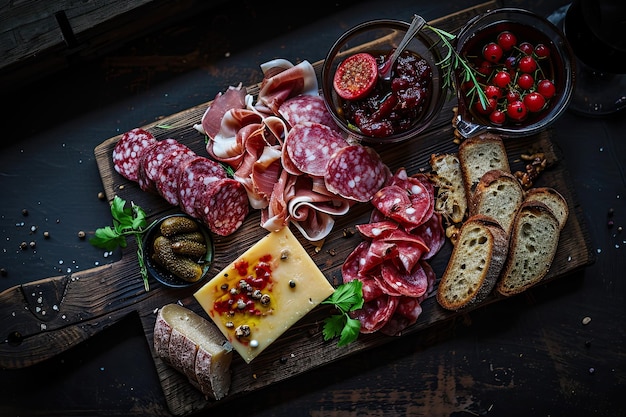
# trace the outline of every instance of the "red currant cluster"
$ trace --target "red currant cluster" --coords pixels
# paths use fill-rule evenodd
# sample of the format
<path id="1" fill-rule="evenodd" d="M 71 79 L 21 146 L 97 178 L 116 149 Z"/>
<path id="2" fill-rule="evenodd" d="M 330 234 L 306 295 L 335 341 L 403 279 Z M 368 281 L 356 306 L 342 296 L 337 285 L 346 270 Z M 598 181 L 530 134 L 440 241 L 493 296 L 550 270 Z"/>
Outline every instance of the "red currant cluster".
<path id="1" fill-rule="evenodd" d="M 519 43 L 515 34 L 511 31 L 506 30 L 500 32 L 494 41 L 483 44 L 480 55 L 476 57 L 472 64 L 479 86 L 485 94 L 487 107 L 478 98 L 476 89 L 471 81 L 462 87 L 471 97 L 471 107 L 475 113 L 487 117 L 492 124 L 500 126 L 508 122 L 515 123 L 523 122 L 531 114 L 540 112 L 547 107 L 550 100 L 556 93 L 555 84 L 543 68 L 550 68 L 550 48 L 544 43 L 532 43 L 525 41 Z"/>

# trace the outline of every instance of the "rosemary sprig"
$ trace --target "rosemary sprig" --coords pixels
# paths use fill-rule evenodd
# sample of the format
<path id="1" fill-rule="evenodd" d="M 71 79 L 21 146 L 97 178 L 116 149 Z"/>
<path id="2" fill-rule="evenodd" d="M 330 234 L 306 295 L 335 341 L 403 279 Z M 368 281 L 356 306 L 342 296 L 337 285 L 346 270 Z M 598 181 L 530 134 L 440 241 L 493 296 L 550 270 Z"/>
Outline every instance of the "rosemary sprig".
<path id="1" fill-rule="evenodd" d="M 484 91 L 480 86 L 475 74 L 476 70 L 470 66 L 468 62 L 462 57 L 458 53 L 452 43 L 456 36 L 442 29 L 427 24 L 424 26 L 434 32 L 440 39 L 446 49 L 446 53 L 440 62 L 436 63 L 444 71 L 443 82 L 443 88 L 453 93 L 455 82 L 455 72 L 460 71 L 460 78 L 464 82 L 471 81 L 472 87 L 467 94 L 477 94 L 483 108 L 488 108 L 488 99 Z M 457 88 L 461 88 L 460 84 Z"/>

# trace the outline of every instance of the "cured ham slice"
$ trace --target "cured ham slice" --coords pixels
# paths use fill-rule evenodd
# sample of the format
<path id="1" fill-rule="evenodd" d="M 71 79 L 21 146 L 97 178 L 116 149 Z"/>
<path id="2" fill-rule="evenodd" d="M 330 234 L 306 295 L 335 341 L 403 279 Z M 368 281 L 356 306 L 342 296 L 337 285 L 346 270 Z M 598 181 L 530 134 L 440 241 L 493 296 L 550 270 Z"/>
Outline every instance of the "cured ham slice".
<path id="1" fill-rule="evenodd" d="M 240 85 L 236 87 L 230 87 L 223 93 L 219 92 L 201 118 L 201 126 L 203 130 L 210 138 L 214 138 L 221 129 L 223 116 L 232 109 L 240 109 L 245 107 L 245 98 L 247 93 L 246 89 Z"/>
<path id="2" fill-rule="evenodd" d="M 262 68 L 265 75 L 261 85 L 257 100 L 256 107 L 262 111 L 275 115 L 279 115 L 279 109 L 282 104 L 290 98 L 303 94 L 311 94 L 318 95 L 318 87 L 317 78 L 313 66 L 306 60 L 294 66 L 288 68 L 284 63 L 284 60 L 267 62 Z M 277 63 L 280 65 L 272 65 Z"/>

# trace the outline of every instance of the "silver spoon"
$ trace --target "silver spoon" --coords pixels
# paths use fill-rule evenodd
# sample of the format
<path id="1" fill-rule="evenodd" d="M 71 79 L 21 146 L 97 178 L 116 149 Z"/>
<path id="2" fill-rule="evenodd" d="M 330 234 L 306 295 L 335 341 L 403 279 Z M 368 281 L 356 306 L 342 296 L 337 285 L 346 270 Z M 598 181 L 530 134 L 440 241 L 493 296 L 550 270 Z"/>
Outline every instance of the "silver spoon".
<path id="1" fill-rule="evenodd" d="M 409 43 L 414 37 L 417 32 L 419 32 L 426 22 L 420 15 L 414 15 L 411 23 L 405 35 L 398 46 L 394 51 L 390 59 L 383 63 L 383 64 L 379 70 L 379 77 L 388 81 L 391 77 L 392 68 L 395 62 L 400 55 Z"/>

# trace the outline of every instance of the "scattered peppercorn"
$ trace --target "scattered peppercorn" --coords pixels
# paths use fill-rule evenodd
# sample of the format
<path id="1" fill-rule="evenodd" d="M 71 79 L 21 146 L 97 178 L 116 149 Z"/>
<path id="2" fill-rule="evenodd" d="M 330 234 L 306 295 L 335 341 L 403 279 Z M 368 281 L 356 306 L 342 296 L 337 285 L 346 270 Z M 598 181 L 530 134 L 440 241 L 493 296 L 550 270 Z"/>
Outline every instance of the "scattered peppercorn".
<path id="1" fill-rule="evenodd" d="M 22 209 L 22 215 L 24 216 L 28 216 L 29 213 L 27 209 Z"/>
<path id="2" fill-rule="evenodd" d="M 33 249 L 36 247 L 36 243 L 35 241 L 31 241 L 29 244 L 30 248 L 34 248 Z"/>
<path id="3" fill-rule="evenodd" d="M 20 247 L 22 250 L 26 250 L 28 248 L 28 244 L 24 241 L 20 243 Z"/>
<path id="4" fill-rule="evenodd" d="M 292 280 L 290 280 L 289 283 L 290 288 L 295 288 L 296 286 L 296 282 Z"/>
<path id="5" fill-rule="evenodd" d="M 608 213 L 607 213 L 609 217 L 613 217 L 614 213 L 614 208 L 609 208 Z"/>
<path id="6" fill-rule="evenodd" d="M 78 236 L 80 239 L 84 239 L 86 237 L 86 233 L 85 232 L 81 230 L 81 231 L 78 232 Z"/>
<path id="7" fill-rule="evenodd" d="M 97 193 L 99 194 L 97 195 L 99 200 L 105 200 L 106 197 L 104 192 L 100 191 L 102 192 Z"/>
<path id="8" fill-rule="evenodd" d="M 44 231 L 43 233 L 43 237 L 46 239 L 47 239 L 51 236 L 50 235 L 49 231 Z"/>
<path id="9" fill-rule="evenodd" d="M 8 275 L 8 271 L 4 268 L 0 268 L 0 274 L 2 277 L 6 277 Z"/>

